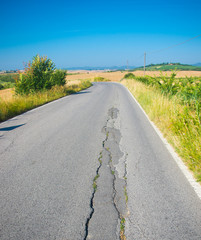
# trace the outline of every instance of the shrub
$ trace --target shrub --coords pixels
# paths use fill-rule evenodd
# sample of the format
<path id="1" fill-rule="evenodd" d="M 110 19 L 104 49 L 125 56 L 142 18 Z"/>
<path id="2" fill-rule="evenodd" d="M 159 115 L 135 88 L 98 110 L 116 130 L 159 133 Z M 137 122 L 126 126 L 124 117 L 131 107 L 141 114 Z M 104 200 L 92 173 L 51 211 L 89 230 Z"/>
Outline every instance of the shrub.
<path id="1" fill-rule="evenodd" d="M 57 70 L 55 69 L 55 65 L 51 60 L 46 57 L 41 57 L 37 54 L 33 59 L 31 63 L 30 61 L 27 68 L 26 68 L 24 73 L 19 73 L 19 77 L 16 81 L 15 88 L 16 93 L 21 94 L 28 94 L 34 92 L 40 91 L 46 89 L 51 89 L 53 86 L 58 85 L 60 86 L 65 84 L 66 72 L 66 71 Z"/>
<path id="2" fill-rule="evenodd" d="M 179 96 L 180 102 L 181 104 L 186 105 L 197 112 L 196 113 L 198 119 L 201 125 L 201 79 L 200 77 L 180 78 L 176 78 L 176 73 L 174 70 L 169 78 L 167 75 L 163 76 L 161 72 L 160 77 L 152 77 L 148 76 L 140 77 L 135 77 L 136 80 L 141 82 L 147 85 L 155 86 L 164 94 L 170 97 L 177 95 L 178 98 Z"/>
<path id="3" fill-rule="evenodd" d="M 124 78 L 129 79 L 134 79 L 135 77 L 136 76 L 132 73 L 129 73 L 125 74 Z"/>
<path id="4" fill-rule="evenodd" d="M 62 86 L 65 85 L 66 81 L 66 71 L 58 70 L 59 69 L 55 70 L 55 71 L 52 76 L 52 80 L 54 85 Z"/>

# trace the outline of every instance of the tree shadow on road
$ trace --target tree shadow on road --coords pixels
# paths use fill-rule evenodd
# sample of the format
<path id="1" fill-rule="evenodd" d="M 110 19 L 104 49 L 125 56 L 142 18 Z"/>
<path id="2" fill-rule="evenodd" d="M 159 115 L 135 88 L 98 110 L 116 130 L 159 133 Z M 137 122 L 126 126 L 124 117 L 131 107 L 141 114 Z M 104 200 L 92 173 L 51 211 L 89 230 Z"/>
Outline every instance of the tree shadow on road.
<path id="1" fill-rule="evenodd" d="M 84 91 L 80 92 L 77 92 L 72 94 L 72 95 L 76 95 L 88 93 L 91 93 L 91 91 Z"/>
<path id="2" fill-rule="evenodd" d="M 19 124 L 21 125 L 9 126 L 11 127 L 0 128 L 0 131 L 11 131 L 24 125 L 26 124 Z"/>

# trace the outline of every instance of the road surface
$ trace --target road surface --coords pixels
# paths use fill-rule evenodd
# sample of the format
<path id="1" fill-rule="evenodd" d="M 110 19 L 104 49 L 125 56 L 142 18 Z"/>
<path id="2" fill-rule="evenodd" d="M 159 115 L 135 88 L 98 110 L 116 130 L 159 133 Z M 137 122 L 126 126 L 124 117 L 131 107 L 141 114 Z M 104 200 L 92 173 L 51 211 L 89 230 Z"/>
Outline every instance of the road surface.
<path id="1" fill-rule="evenodd" d="M 0 240 L 81 240 L 85 239 L 102 240 L 113 240 L 120 239 L 120 235 L 125 235 L 127 240 L 164 240 L 168 239 L 175 240 L 201 240 L 201 201 L 181 171 L 144 114 L 128 92 L 122 85 L 114 83 L 96 83 L 91 88 L 74 95 L 68 96 L 33 110 L 0 124 L 0 191 L 1 195 L 0 204 Z"/>

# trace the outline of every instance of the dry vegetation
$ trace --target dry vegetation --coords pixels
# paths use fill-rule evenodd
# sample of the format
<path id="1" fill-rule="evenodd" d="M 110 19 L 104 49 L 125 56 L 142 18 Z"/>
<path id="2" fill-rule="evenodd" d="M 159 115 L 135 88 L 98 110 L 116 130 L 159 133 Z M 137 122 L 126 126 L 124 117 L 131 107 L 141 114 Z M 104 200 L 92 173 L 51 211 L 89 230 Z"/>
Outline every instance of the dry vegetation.
<path id="1" fill-rule="evenodd" d="M 126 86 L 135 97 L 141 105 L 150 118 L 156 125 L 160 129 L 164 136 L 173 147 L 189 168 L 193 172 L 195 177 L 197 181 L 201 182 L 201 127 L 199 120 L 198 115 L 194 109 L 187 104 L 182 104 L 180 100 L 177 96 L 171 96 L 162 92 L 154 86 L 147 85 L 134 79 L 130 79 L 128 80 L 123 80 L 122 84 Z"/>
<path id="2" fill-rule="evenodd" d="M 9 89 L 3 90 L 0 91 L 0 122 L 4 121 L 10 118 L 20 114 L 36 107 L 57 99 L 65 96 L 70 94 L 78 92 L 91 86 L 91 83 L 88 81 L 79 81 L 75 84 L 71 83 L 70 85 L 64 86 L 54 86 L 52 89 L 48 90 L 44 90 L 40 92 L 36 92 L 31 94 L 25 95 L 17 95 L 15 94 L 13 89 Z"/>
<path id="3" fill-rule="evenodd" d="M 83 71 L 71 71 L 69 72 L 73 75 L 67 75 L 67 86 L 78 85 L 83 81 L 81 80 L 89 80 L 94 81 L 95 76 L 96 77 L 102 77 L 110 80 L 116 82 L 118 82 L 123 79 L 124 76 L 127 72 L 116 71 L 116 72 L 93 71 L 85 71 L 81 70 Z M 9 101 L 11 100 L 14 94 L 14 90 L 12 89 L 3 89 L 5 90 L 0 90 L 0 100 Z M 186 77 L 194 76 L 192 77 L 197 76 L 197 77 L 201 76 L 201 71 L 178 71 L 176 77 L 178 78 L 188 76 Z M 148 71 L 147 70 L 146 75 L 153 76 L 160 76 L 161 73 L 158 71 Z M 135 72 L 131 72 L 137 76 L 141 76 L 145 75 L 143 71 L 133 71 Z M 170 76 L 172 72 L 173 71 L 167 71 L 162 73 L 165 75 Z"/>
<path id="4" fill-rule="evenodd" d="M 93 81 L 95 77 L 102 77 L 110 80 L 116 82 L 118 82 L 123 79 L 124 76 L 127 72 L 116 71 L 116 72 L 93 71 L 85 71 L 81 70 L 83 71 L 73 71 L 69 72 L 73 75 L 67 75 L 67 86 L 77 85 L 81 83 L 83 79 L 84 80 L 89 80 Z M 4 90 L 0 90 L 0 99 L 6 101 L 7 101 L 11 100 L 14 94 L 14 90 L 12 89 L 6 89 Z M 187 76 L 188 77 L 193 76 L 191 77 L 197 76 L 197 77 L 201 76 L 201 71 L 178 71 L 176 77 L 178 78 Z M 146 75 L 153 76 L 160 76 L 161 73 L 158 71 L 148 71 L 147 70 Z M 143 76 L 145 72 L 141 71 L 133 71 L 135 72 L 131 72 L 137 76 Z M 165 75 L 170 76 L 172 72 L 170 71 L 167 71 L 162 73 Z"/>
<path id="5" fill-rule="evenodd" d="M 122 71 L 112 72 L 94 71 L 76 71 L 71 73 L 78 73 L 75 75 L 67 75 L 67 80 L 69 81 L 81 79 L 79 80 L 87 79 L 91 79 L 93 82 L 94 77 L 103 77 L 112 81 L 113 81 L 117 82 L 121 80 L 127 72 L 120 72 Z M 176 77 L 178 78 L 187 76 L 188 77 L 192 76 L 193 77 L 198 76 L 196 77 L 200 77 L 201 75 L 201 71 L 178 71 Z M 153 76 L 160 76 L 161 72 L 159 71 L 148 71 L 147 70 L 146 75 Z M 133 74 L 137 76 L 143 76 L 145 72 L 141 71 L 134 71 Z M 172 71 L 166 71 L 162 74 L 169 76 L 171 75 Z"/>
<path id="6" fill-rule="evenodd" d="M 112 81 L 119 81 L 124 77 L 125 73 L 126 72 L 119 72 L 121 71 L 115 72 L 111 72 L 95 71 L 82 72 L 84 71 L 80 72 L 80 74 L 74 75 L 67 75 L 67 81 L 70 81 L 80 79 L 80 80 L 87 79 L 91 79 L 93 81 L 94 78 L 97 77 L 102 77 L 108 79 Z M 79 73 L 79 71 L 76 72 Z"/>
<path id="7" fill-rule="evenodd" d="M 14 89 L 10 89 L 12 88 L 8 89 L 0 90 L 0 100 L 6 101 L 10 101 L 12 98 L 14 94 Z"/>

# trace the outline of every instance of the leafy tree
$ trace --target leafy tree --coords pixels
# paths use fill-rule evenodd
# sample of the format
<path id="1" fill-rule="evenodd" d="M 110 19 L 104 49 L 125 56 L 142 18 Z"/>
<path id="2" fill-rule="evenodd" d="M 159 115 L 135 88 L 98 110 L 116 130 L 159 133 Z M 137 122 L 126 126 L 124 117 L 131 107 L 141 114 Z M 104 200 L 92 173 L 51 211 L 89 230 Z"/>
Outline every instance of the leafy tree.
<path id="1" fill-rule="evenodd" d="M 28 94 L 32 92 L 40 91 L 44 89 L 50 89 L 54 86 L 57 85 L 62 86 L 60 85 L 65 85 L 66 81 L 65 80 L 67 72 L 65 71 L 60 70 L 56 70 L 55 65 L 52 61 L 53 60 L 46 58 L 48 57 L 42 57 L 38 55 L 36 55 L 31 62 L 28 63 L 28 67 L 26 68 L 25 69 L 24 73 L 19 73 L 19 77 L 16 81 L 15 91 L 19 94 Z"/>

